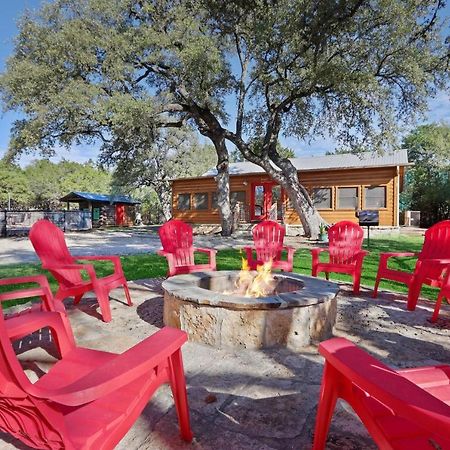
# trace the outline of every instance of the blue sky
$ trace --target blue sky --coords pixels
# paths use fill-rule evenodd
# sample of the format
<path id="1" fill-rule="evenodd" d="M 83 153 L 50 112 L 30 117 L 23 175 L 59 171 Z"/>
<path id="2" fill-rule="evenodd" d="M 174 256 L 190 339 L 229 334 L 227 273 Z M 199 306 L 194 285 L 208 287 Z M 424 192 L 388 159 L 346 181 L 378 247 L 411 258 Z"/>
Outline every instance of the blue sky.
<path id="1" fill-rule="evenodd" d="M 0 16 L 0 71 L 4 70 L 6 60 L 11 53 L 13 48 L 13 39 L 17 32 L 16 24 L 25 9 L 36 9 L 42 2 L 42 0 L 9 0 L 1 3 L 2 13 Z M 324 154 L 328 150 L 334 149 L 336 143 L 330 138 L 320 138 L 311 142 L 301 142 L 296 139 L 288 138 L 282 138 L 282 143 L 290 147 L 296 151 L 297 156 L 316 155 Z M 449 93 L 443 92 L 439 92 L 435 99 L 430 99 L 429 104 L 429 109 L 423 122 L 429 122 L 444 121 L 450 123 L 450 100 Z M 80 146 L 72 148 L 68 151 L 64 149 L 57 149 L 57 159 L 63 158 L 82 162 L 96 158 L 98 151 L 94 146 Z M 17 115 L 11 112 L 0 114 L 0 158 L 8 147 L 11 126 Z M 21 158 L 21 164 L 25 164 L 39 156 L 35 155 L 27 155 Z M 446 5 L 445 13 L 450 18 L 450 5 Z"/>

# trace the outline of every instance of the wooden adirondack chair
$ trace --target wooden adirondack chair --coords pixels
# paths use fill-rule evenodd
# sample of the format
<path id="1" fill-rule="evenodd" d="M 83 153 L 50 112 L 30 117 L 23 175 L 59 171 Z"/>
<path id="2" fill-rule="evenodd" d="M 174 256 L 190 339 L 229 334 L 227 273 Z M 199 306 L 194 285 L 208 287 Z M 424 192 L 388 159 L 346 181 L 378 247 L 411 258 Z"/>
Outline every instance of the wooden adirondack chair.
<path id="1" fill-rule="evenodd" d="M 47 279 L 44 275 L 35 275 L 37 276 L 20 277 L 5 279 L 0 279 L 0 286 L 10 286 L 28 284 L 38 284 L 38 286 L 23 288 L 0 293 L 0 302 L 21 299 L 40 297 L 42 303 L 37 303 L 32 306 L 18 313 L 8 315 L 5 322 L 7 333 L 11 339 L 18 339 L 37 329 L 36 326 L 43 321 L 45 321 L 50 312 L 60 312 L 63 323 L 68 337 L 73 344 L 75 342 L 70 324 L 68 320 L 64 306 L 62 302 L 55 302 Z"/>
<path id="2" fill-rule="evenodd" d="M 251 270 L 255 270 L 259 265 L 272 261 L 272 268 L 292 272 L 293 268 L 293 259 L 295 248 L 288 246 L 284 246 L 285 227 L 274 221 L 267 220 L 261 222 L 254 227 L 252 232 L 254 243 L 254 247 L 244 247 L 247 257 L 248 265 Z M 287 259 L 283 261 L 282 256 L 283 251 L 287 251 Z"/>
<path id="3" fill-rule="evenodd" d="M 69 450 L 106 450 L 113 449 L 133 424 L 157 388 L 165 382 L 170 384 L 175 402 L 182 438 L 187 441 L 192 440 L 184 374 L 180 348 L 187 339 L 186 334 L 182 331 L 166 327 L 120 355 L 78 347 L 67 334 L 61 312 L 29 312 L 28 319 L 38 329 L 49 327 L 61 356 L 60 360 L 34 384 L 29 381 L 14 352 L 8 332 L 8 323 L 0 310 L 0 428 L 31 447 L 42 449 Z"/>
<path id="4" fill-rule="evenodd" d="M 34 248 L 42 263 L 43 268 L 50 271 L 59 284 L 59 288 L 55 295 L 55 300 L 60 301 L 73 295 L 75 304 L 79 303 L 82 297 L 86 292 L 93 291 L 97 298 L 104 322 L 108 322 L 112 319 L 109 300 L 109 292 L 116 287 L 123 286 L 128 305 L 132 305 L 131 299 L 126 279 L 123 272 L 119 256 L 89 256 L 73 257 L 70 253 L 65 242 L 64 233 L 55 225 L 47 220 L 40 220 L 32 226 L 29 236 Z M 77 260 L 88 261 L 98 261 L 103 260 L 112 262 L 114 266 L 114 273 L 98 279 L 93 264 L 78 264 Z M 89 280 L 83 280 L 82 275 L 83 271 L 88 274 Z"/>
<path id="5" fill-rule="evenodd" d="M 450 444 L 450 366 L 436 366 L 394 371 L 366 353 L 344 338 L 334 338 L 320 344 L 319 351 L 326 359 L 322 383 L 314 437 L 313 450 L 324 450 L 333 412 L 338 398 L 345 400 L 355 411 L 380 449 L 387 450 L 437 450 L 450 450 Z"/>
<path id="6" fill-rule="evenodd" d="M 192 229 L 188 224 L 176 219 L 172 219 L 162 225 L 158 231 L 163 249 L 157 252 L 160 255 L 166 257 L 168 264 L 168 276 L 180 274 L 184 274 L 206 270 L 216 270 L 216 250 L 212 249 L 193 247 L 193 233 Z M 209 262 L 206 264 L 195 264 L 194 256 L 195 252 L 201 252 L 209 255 Z"/>
<path id="7" fill-rule="evenodd" d="M 359 225 L 349 221 L 342 221 L 335 224 L 328 229 L 329 244 L 328 248 L 315 248 L 311 250 L 312 256 L 312 276 L 316 277 L 321 272 L 325 272 L 327 280 L 329 277 L 329 272 L 335 272 L 348 274 L 353 277 L 353 291 L 355 294 L 359 293 L 360 287 L 361 270 L 364 258 L 369 252 L 362 250 L 363 236 L 363 230 Z M 319 257 L 321 252 L 329 252 L 329 262 L 320 262 Z"/>
<path id="8" fill-rule="evenodd" d="M 450 262 L 450 220 L 446 220 L 438 223 L 429 228 L 425 233 L 424 243 L 420 253 L 409 253 L 405 252 L 399 253 L 384 253 L 380 254 L 380 260 L 373 295 L 376 299 L 378 292 L 378 287 L 381 279 L 387 279 L 406 284 L 408 287 L 408 301 L 407 306 L 408 310 L 415 310 L 423 283 L 435 287 L 441 287 L 443 282 L 443 271 Z M 413 273 L 392 269 L 388 267 L 388 260 L 393 257 L 418 257 Z"/>
<path id="9" fill-rule="evenodd" d="M 438 318 L 441 305 L 444 298 L 446 298 L 447 302 L 450 303 L 450 263 L 446 269 L 446 274 L 443 280 L 442 286 L 438 295 L 436 302 L 434 311 L 432 317 L 430 321 L 434 323 Z"/>

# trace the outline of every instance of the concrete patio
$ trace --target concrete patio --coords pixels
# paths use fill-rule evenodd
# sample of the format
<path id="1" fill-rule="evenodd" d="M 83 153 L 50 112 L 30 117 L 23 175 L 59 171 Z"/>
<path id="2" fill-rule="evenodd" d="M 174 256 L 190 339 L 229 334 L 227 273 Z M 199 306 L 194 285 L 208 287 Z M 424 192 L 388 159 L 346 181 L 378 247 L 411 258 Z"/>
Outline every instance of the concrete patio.
<path id="1" fill-rule="evenodd" d="M 285 449 L 307 449 L 311 447 L 323 362 L 315 346 L 296 353 L 284 349 L 228 351 L 188 342 L 183 349 L 194 440 L 191 444 L 183 443 L 178 436 L 177 421 L 169 388 L 163 387 L 158 391 L 133 427 L 117 447 L 121 450 L 180 449 L 250 449 L 254 450 Z M 449 309 L 444 310 L 440 321 L 434 325 L 427 322 L 433 308 L 422 301 L 415 312 L 406 312 L 404 297 L 385 293 L 377 300 L 371 299 L 368 292 L 358 297 L 352 296 L 345 285 L 338 298 L 338 315 L 335 335 L 347 337 L 389 365 L 401 367 L 450 362 L 450 320 Z M 94 299 L 85 299 L 76 307 L 67 301 L 68 312 L 78 344 L 86 347 L 121 352 L 162 327 L 162 300 L 161 280 L 143 280 L 130 283 L 134 307 L 125 306 L 123 293 L 119 290 L 113 292 L 112 308 L 113 320 L 108 324 L 101 322 Z M 334 416 L 327 449 L 372 449 L 376 447 L 349 407 L 340 402 Z M 42 332 L 16 344 L 16 349 L 31 376 L 35 376 L 37 366 L 27 361 L 37 361 L 39 367 L 45 369 L 54 360 L 52 348 L 47 331 Z M 29 448 L 10 437 L 0 433 L 0 448 L 7 450 Z"/>

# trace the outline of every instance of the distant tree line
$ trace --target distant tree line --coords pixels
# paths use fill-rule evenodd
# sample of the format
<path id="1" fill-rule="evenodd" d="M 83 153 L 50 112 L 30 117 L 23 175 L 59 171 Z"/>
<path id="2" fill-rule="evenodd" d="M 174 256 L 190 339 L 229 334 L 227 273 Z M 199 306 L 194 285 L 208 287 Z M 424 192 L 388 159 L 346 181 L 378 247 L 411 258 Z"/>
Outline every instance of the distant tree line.
<path id="1" fill-rule="evenodd" d="M 281 136 L 308 140 L 326 133 L 352 148 L 363 145 L 368 151 L 393 147 L 400 126 L 413 120 L 416 112 L 424 111 L 430 96 L 447 84 L 449 58 L 444 0 L 359 0 L 306 2 L 302 0 L 274 1 L 160 0 L 156 1 L 124 0 L 61 0 L 44 3 L 36 13 L 27 12 L 21 19 L 13 53 L 0 77 L 0 98 L 6 110 L 20 111 L 20 115 L 13 125 L 8 157 L 13 158 L 23 152 L 39 151 L 42 155 L 52 155 L 58 146 L 70 147 L 73 143 L 100 141 L 106 153 L 118 144 L 123 154 L 114 156 L 125 160 L 129 151 L 147 153 L 149 143 L 158 142 L 160 130 L 190 126 L 216 149 L 218 203 L 224 235 L 230 235 L 233 228 L 229 178 L 230 150 L 234 147 L 244 159 L 258 165 L 283 188 L 300 218 L 306 236 L 316 237 L 323 221 L 291 161 L 282 154 L 277 144 Z"/>
<path id="2" fill-rule="evenodd" d="M 10 199 L 11 209 L 54 209 L 62 206 L 58 199 L 73 191 L 81 191 L 99 193 L 109 193 L 111 188 L 111 174 L 100 168 L 91 161 L 83 164 L 64 160 L 57 163 L 45 159 L 34 161 L 25 168 L 0 160 L 0 209 L 8 208 L 8 200 Z"/>
<path id="3" fill-rule="evenodd" d="M 402 146 L 407 149 L 409 161 L 415 164 L 407 172 L 405 189 L 401 196 L 401 209 L 406 210 L 416 210 L 421 211 L 421 226 L 429 226 L 441 220 L 450 219 L 450 124 L 426 124 L 418 127 L 405 137 Z"/>

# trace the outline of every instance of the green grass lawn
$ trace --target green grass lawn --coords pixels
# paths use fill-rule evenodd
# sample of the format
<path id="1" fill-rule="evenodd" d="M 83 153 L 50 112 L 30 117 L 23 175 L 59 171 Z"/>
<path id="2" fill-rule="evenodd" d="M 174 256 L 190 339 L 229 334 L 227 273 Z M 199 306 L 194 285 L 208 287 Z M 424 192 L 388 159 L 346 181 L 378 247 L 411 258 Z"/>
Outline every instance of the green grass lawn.
<path id="1" fill-rule="evenodd" d="M 415 252 L 420 251 L 423 241 L 423 237 L 400 235 L 386 235 L 372 238 L 370 244 L 370 254 L 366 257 L 364 262 L 361 282 L 363 286 L 373 287 L 378 266 L 380 252 L 399 252 L 410 251 Z M 121 257 L 123 268 L 127 279 L 131 280 L 147 278 L 165 277 L 167 269 L 165 258 L 153 254 L 142 254 Z M 57 287 L 57 283 L 50 274 L 40 269 L 39 264 L 22 264 L 18 265 L 8 265 L 0 266 L 0 278 L 15 277 L 43 273 L 47 274 L 51 287 L 55 291 Z M 220 250 L 217 256 L 217 270 L 227 270 L 240 268 L 242 254 L 237 250 Z M 298 249 L 294 258 L 294 272 L 307 275 L 311 275 L 311 255 L 309 249 Z M 403 258 L 391 261 L 392 267 L 411 271 L 414 267 L 415 259 L 411 258 Z M 407 292 L 406 286 L 391 281 L 382 281 L 380 288 L 403 293 Z M 96 262 L 94 265 L 99 276 L 103 276 L 112 272 L 112 265 L 107 262 Z M 425 286 L 422 291 L 422 296 L 434 300 L 437 295 L 437 289 Z M 352 281 L 349 276 L 331 273 L 330 279 L 340 281 Z M 203 261 L 204 255 L 199 255 L 199 261 Z M 366 243 L 363 247 L 367 249 Z"/>

